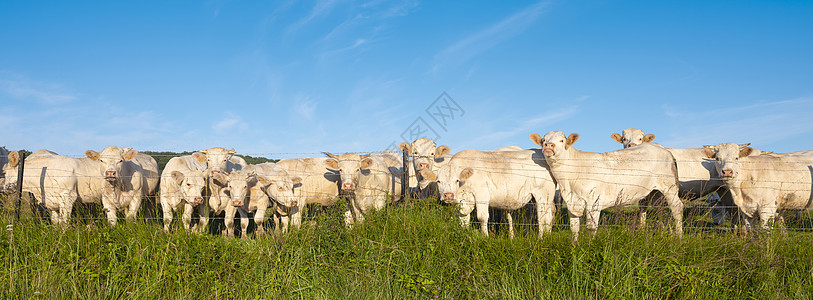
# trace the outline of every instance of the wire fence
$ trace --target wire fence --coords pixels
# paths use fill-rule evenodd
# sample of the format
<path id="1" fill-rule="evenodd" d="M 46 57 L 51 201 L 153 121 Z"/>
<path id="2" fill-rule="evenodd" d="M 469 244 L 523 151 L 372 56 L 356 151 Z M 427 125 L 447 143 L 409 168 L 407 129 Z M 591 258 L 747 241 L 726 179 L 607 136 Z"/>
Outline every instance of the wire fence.
<path id="1" fill-rule="evenodd" d="M 663 178 L 676 178 L 674 172 L 657 168 L 670 165 L 685 166 L 677 169 L 677 186 L 684 182 L 700 182 L 701 198 L 732 181 L 714 176 L 717 161 L 707 158 L 672 160 L 642 158 L 606 159 L 596 158 L 557 160 L 557 166 L 552 170 L 546 163 L 540 149 L 533 150 L 472 153 L 466 152 L 451 156 L 428 169 L 438 175 L 435 182 L 458 180 L 460 171 L 467 168 L 491 180 L 508 182 L 528 180 L 575 181 L 615 187 L 617 189 L 648 188 L 647 183 L 638 179 Z M 738 184 L 747 184 L 750 190 L 762 190 L 778 192 L 780 196 L 793 196 L 795 201 L 758 203 L 761 210 L 781 211 L 786 209 L 809 210 L 813 201 L 812 183 L 813 173 L 813 157 L 802 156 L 784 157 L 767 155 L 753 160 L 741 159 L 737 161 L 738 173 L 751 175 L 738 180 Z M 23 176 L 15 176 L 14 168 L 6 167 L 3 188 L 5 192 L 12 188 L 25 190 L 29 182 L 59 182 L 66 178 L 89 181 L 97 180 L 99 184 L 86 186 L 87 199 L 101 198 L 105 177 L 98 166 L 78 170 L 74 167 L 44 163 L 31 163 L 27 168 L 24 156 L 18 157 L 17 172 L 23 171 Z M 296 176 L 301 178 L 318 178 L 334 184 L 334 190 L 323 194 L 299 184 L 296 197 L 306 203 L 314 199 L 337 198 L 343 193 L 338 185 L 343 171 L 324 164 L 325 152 L 265 152 L 238 154 L 247 157 L 260 156 L 284 166 L 286 160 L 296 161 L 311 158 L 322 160 L 288 171 L 286 175 L 274 174 L 262 174 L 271 178 Z M 382 168 L 371 168 L 363 172 L 357 169 L 354 174 L 368 176 L 386 175 L 392 178 L 391 186 L 383 191 L 391 194 L 396 192 L 395 185 L 400 185 L 400 198 L 411 199 L 422 189 L 417 182 L 425 179 L 413 165 L 417 158 L 435 161 L 432 155 L 426 155 L 388 152 L 382 158 Z M 712 209 L 736 211 L 738 206 L 713 204 L 685 205 L 685 211 L 705 211 L 690 217 L 708 218 Z M 46 192 L 40 187 L 28 188 L 28 192 L 35 192 L 41 196 L 75 190 L 77 186 L 62 186 L 55 184 Z M 618 209 L 640 208 L 639 204 L 629 204 L 640 199 L 624 199 L 620 196 L 606 206 Z M 206 168 L 185 175 L 210 181 L 211 175 Z M 532 211 L 534 205 L 552 205 L 553 199 L 536 200 L 521 205 Z M 525 189 L 511 190 L 502 190 L 504 198 L 532 199 L 524 196 L 516 197 L 507 193 L 524 193 Z M 154 212 L 155 217 L 139 215 L 138 220 L 163 221 L 159 210 Z M 652 210 L 669 209 L 670 205 L 650 203 L 645 206 Z M 28 161 L 45 161 L 49 153 L 39 152 Z M 808 227 L 792 228 L 801 231 L 812 231 L 813 227 L 807 216 L 804 222 Z M 127 181 L 138 176 L 123 173 L 117 180 Z M 150 154 L 156 158 L 180 157 L 176 154 Z M 82 216 L 85 221 L 106 220 L 105 216 L 92 217 Z M 472 200 L 473 205 L 489 205 L 488 200 Z M 351 152 L 358 155 L 382 153 L 375 151 Z M 514 223 L 517 226 L 531 226 L 536 222 Z M 153 202 L 161 206 L 161 197 L 153 196 Z M 687 229 L 703 229 L 707 226 L 683 226 Z M 88 156 L 82 155 L 62 156 L 74 159 Z M 309 157 L 274 159 L 293 155 Z M 489 223 L 495 225 L 508 225 L 498 220 Z M 699 200 L 695 198 L 683 198 L 683 202 Z M 626 226 L 621 224 L 603 224 L 602 226 Z M 35 215 L 21 218 L 38 219 Z M 211 197 L 203 190 L 201 196 Z M 167 174 L 153 174 L 156 178 Z M 694 166 L 695 170 L 689 170 L 687 166 Z M 559 227 L 570 225 L 558 223 Z M 162 184 L 173 184 L 163 180 Z M 215 216 L 212 220 L 223 219 Z M 44 201 L 36 197 L 36 201 Z"/>

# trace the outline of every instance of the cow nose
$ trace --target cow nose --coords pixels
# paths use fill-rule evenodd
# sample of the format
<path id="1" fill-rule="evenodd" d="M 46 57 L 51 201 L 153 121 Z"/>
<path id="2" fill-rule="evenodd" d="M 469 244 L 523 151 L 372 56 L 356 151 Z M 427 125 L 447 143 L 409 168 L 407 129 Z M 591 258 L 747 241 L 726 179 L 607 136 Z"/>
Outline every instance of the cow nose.
<path id="1" fill-rule="evenodd" d="M 203 198 L 201 197 L 194 197 L 193 200 L 195 204 L 199 204 L 202 203 Z"/>
<path id="2" fill-rule="evenodd" d="M 629 146 L 627 147 L 633 147 L 639 145 L 635 143 L 631 143 L 627 145 Z"/>
<path id="3" fill-rule="evenodd" d="M 109 170 L 105 171 L 105 177 L 110 178 L 115 178 L 116 176 L 116 171 L 114 170 Z"/>
<path id="4" fill-rule="evenodd" d="M 723 169 L 722 172 L 722 176 L 725 177 L 733 177 L 734 173 L 733 170 L 729 169 Z"/>
<path id="5" fill-rule="evenodd" d="M 342 188 L 344 190 L 351 190 L 355 189 L 355 187 L 354 183 L 350 182 L 346 182 L 348 183 L 343 183 Z"/>
<path id="6" fill-rule="evenodd" d="M 296 201 L 291 201 L 290 204 L 290 206 L 297 206 L 298 204 L 298 202 Z"/>
<path id="7" fill-rule="evenodd" d="M 238 207 L 243 205 L 243 204 L 242 200 L 233 200 L 232 203 L 233 206 Z"/>
<path id="8" fill-rule="evenodd" d="M 450 202 L 454 200 L 454 193 L 448 192 L 444 193 L 443 194 L 443 200 L 446 202 Z"/>
<path id="9" fill-rule="evenodd" d="M 423 169 L 427 169 L 429 168 L 429 164 L 427 163 L 419 163 L 418 166 L 418 171 L 425 170 Z"/>

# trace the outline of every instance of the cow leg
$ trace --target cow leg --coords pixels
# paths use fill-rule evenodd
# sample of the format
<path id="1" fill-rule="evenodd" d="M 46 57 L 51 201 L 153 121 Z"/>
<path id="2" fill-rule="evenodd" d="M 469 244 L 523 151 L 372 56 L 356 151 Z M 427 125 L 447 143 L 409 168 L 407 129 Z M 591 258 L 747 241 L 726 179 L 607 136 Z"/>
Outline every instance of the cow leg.
<path id="1" fill-rule="evenodd" d="M 128 208 L 128 210 L 125 215 L 127 220 L 133 223 L 136 223 L 136 217 L 141 205 L 141 197 L 142 196 L 133 194 L 134 195 L 127 195 L 127 196 L 130 200 Z"/>
<path id="2" fill-rule="evenodd" d="M 224 222 L 225 228 L 223 234 L 228 237 L 232 237 L 234 234 L 234 219 L 236 215 L 237 210 L 236 207 L 232 206 L 233 205 L 228 205 L 225 209 L 225 213 Z"/>
<path id="3" fill-rule="evenodd" d="M 482 234 L 488 237 L 488 228 L 489 210 L 488 203 L 481 203 L 478 201 L 479 197 L 475 197 L 476 208 L 478 221 L 480 222 L 480 229 Z"/>
<path id="4" fill-rule="evenodd" d="M 639 215 L 638 213 L 639 221 L 638 219 L 640 228 L 645 228 L 646 226 L 647 212 L 648 206 L 644 203 L 639 203 Z"/>
<path id="5" fill-rule="evenodd" d="M 266 212 L 268 206 L 267 205 L 259 205 L 255 213 L 254 218 L 255 226 L 256 224 L 255 236 L 260 236 L 265 234 L 264 224 Z"/>
<path id="6" fill-rule="evenodd" d="M 249 223 L 248 212 L 245 208 L 238 208 L 238 211 L 240 215 L 241 219 L 241 225 L 240 223 L 241 229 L 241 238 L 243 239 L 247 238 L 247 231 Z M 247 207 L 248 203 L 246 203 Z"/>
<path id="7" fill-rule="evenodd" d="M 678 195 L 677 188 L 675 190 L 664 193 L 664 197 L 666 197 L 667 203 L 669 206 L 673 218 L 675 223 L 675 231 L 678 237 L 682 239 L 683 233 L 683 214 L 684 206 L 681 200 Z"/>
<path id="8" fill-rule="evenodd" d="M 205 203 L 198 205 L 199 221 L 198 227 L 197 229 L 193 228 L 193 231 L 197 231 L 201 233 L 202 233 L 206 232 L 209 221 L 209 217 L 210 207 Z"/>
<path id="9" fill-rule="evenodd" d="M 587 228 L 590 232 L 591 234 L 595 234 L 596 233 L 598 228 L 601 210 L 597 208 L 590 208 L 586 213 L 586 220 L 585 224 Z"/>
<path id="10" fill-rule="evenodd" d="M 579 234 L 580 230 L 581 220 L 580 221 L 581 216 L 578 216 L 574 214 L 570 211 L 571 209 L 572 208 L 568 207 L 568 211 L 570 227 L 574 241 L 578 241 Z"/>
<path id="11" fill-rule="evenodd" d="M 761 227 L 764 229 L 770 229 L 770 222 L 772 221 L 776 222 L 775 216 L 777 215 L 777 209 L 775 204 L 770 204 L 768 205 L 764 205 L 759 208 L 759 216 L 761 223 Z"/>
<path id="12" fill-rule="evenodd" d="M 106 207 L 102 208 L 106 211 L 107 218 L 110 225 L 114 227 L 116 226 L 117 222 L 117 212 L 115 208 L 113 207 Z"/>
<path id="13" fill-rule="evenodd" d="M 543 234 L 551 232 L 555 213 L 555 204 L 553 200 L 554 195 L 547 195 L 544 192 L 540 192 L 533 195 L 536 202 L 536 214 L 537 212 L 539 238 L 542 238 Z"/>
<path id="14" fill-rule="evenodd" d="M 512 211 L 510 211 L 506 210 L 506 218 L 508 222 L 509 230 L 509 239 L 513 239 L 515 234 L 514 231 L 513 220 Z"/>
<path id="15" fill-rule="evenodd" d="M 61 224 L 60 219 L 60 215 L 61 209 L 59 210 L 50 210 L 49 208 L 50 219 L 52 224 L 57 225 Z"/>
<path id="16" fill-rule="evenodd" d="M 163 216 L 163 225 L 164 231 L 168 233 L 169 232 L 169 228 L 172 222 L 173 218 L 173 211 L 171 206 L 167 204 L 163 204 L 162 206 Z M 186 221 L 183 222 L 186 224 Z"/>

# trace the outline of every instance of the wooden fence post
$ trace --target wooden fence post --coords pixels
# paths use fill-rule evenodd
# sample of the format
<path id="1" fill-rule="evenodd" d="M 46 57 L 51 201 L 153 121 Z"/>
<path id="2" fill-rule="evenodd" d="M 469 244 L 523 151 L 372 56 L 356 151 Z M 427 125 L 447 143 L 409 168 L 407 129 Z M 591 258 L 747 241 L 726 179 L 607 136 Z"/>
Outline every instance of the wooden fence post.
<path id="1" fill-rule="evenodd" d="M 409 157 L 407 151 L 408 150 L 402 150 L 403 171 L 402 173 L 403 175 L 401 183 L 401 199 L 406 200 L 408 194 L 407 189 L 409 185 L 410 176 L 409 174 L 408 161 Z"/>
<path id="2" fill-rule="evenodd" d="M 19 151 L 18 177 L 17 178 L 17 199 L 15 203 L 15 221 L 19 223 L 19 214 L 22 197 L 23 183 L 24 170 L 25 160 L 25 153 Z"/>

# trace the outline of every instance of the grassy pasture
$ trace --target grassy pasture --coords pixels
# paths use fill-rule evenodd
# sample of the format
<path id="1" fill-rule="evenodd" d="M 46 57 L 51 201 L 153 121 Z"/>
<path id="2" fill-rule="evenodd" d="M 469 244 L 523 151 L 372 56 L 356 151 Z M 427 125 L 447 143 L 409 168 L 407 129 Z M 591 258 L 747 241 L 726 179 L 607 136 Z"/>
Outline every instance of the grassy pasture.
<path id="1" fill-rule="evenodd" d="M 557 298 L 578 299 L 808 299 L 813 297 L 813 234 L 795 230 L 739 234 L 711 227 L 702 210 L 687 210 L 686 235 L 680 240 L 664 229 L 669 221 L 668 211 L 653 209 L 647 228 L 632 227 L 636 209 L 611 209 L 602 214 L 602 227 L 595 236 L 583 233 L 579 243 L 572 243 L 564 209 L 559 210 L 554 232 L 538 240 L 535 227 L 519 225 L 516 239 L 508 240 L 505 226 L 495 226 L 488 238 L 479 234 L 476 226 L 460 228 L 454 207 L 423 199 L 389 207 L 368 217 L 365 223 L 348 230 L 343 226 L 342 207 L 321 208 L 314 222 L 305 222 L 302 228 L 285 235 L 272 235 L 246 240 L 230 239 L 210 234 L 190 234 L 179 228 L 168 234 L 144 220 L 111 228 L 102 220 L 76 221 L 65 229 L 33 221 L 29 206 L 24 202 L 20 222 L 14 222 L 13 205 L 6 198 L 0 220 L 7 230 L 0 234 L 0 294 L 2 298 L 93 299 L 123 298 L 244 299 L 517 299 Z M 787 222 L 790 229 L 810 228 L 810 214 Z M 517 223 L 531 223 L 520 214 L 515 217 Z"/>

